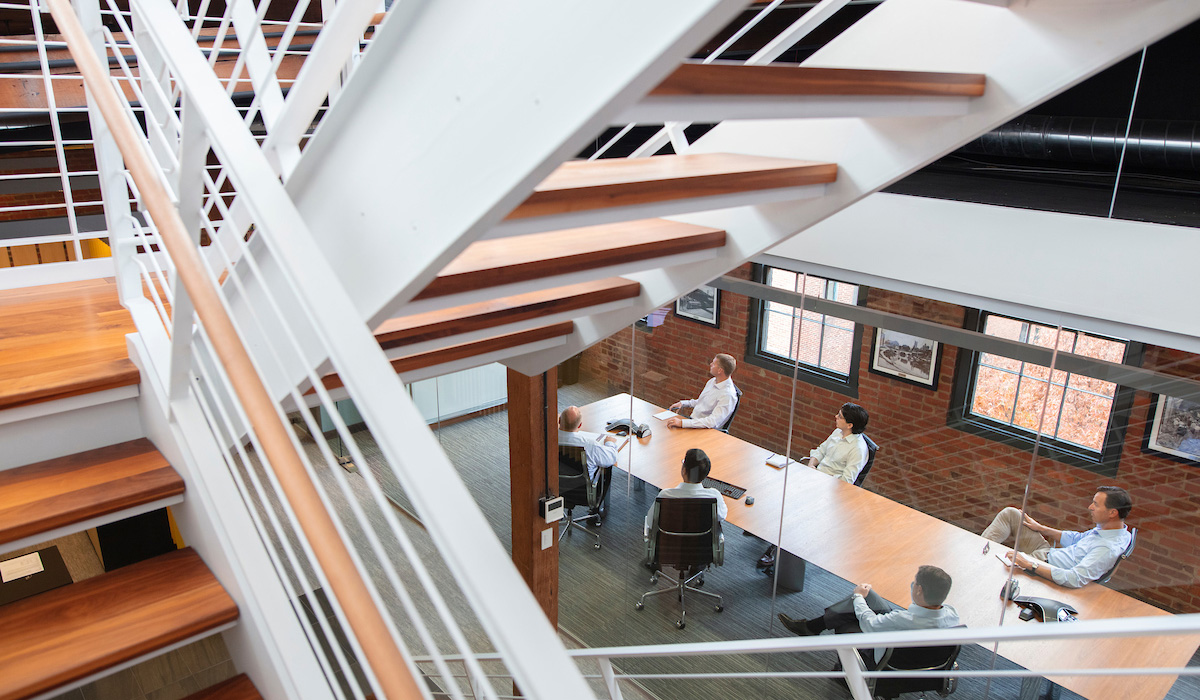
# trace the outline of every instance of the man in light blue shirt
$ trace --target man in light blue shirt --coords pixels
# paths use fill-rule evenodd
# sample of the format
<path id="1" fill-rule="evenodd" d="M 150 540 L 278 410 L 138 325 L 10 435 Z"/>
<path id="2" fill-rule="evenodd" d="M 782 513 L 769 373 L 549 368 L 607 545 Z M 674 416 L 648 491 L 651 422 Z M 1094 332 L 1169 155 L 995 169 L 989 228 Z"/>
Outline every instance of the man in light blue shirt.
<path id="1" fill-rule="evenodd" d="M 919 568 L 910 587 L 911 605 L 906 609 L 895 608 L 873 591 L 870 584 L 858 584 L 851 597 L 828 607 L 822 616 L 809 620 L 792 618 L 780 612 L 778 616 L 785 629 L 802 636 L 816 635 L 829 628 L 839 633 L 876 632 L 954 627 L 960 624 L 957 612 L 953 607 L 945 604 L 952 585 L 952 579 L 945 571 L 935 566 L 925 565 Z M 882 656 L 883 649 L 875 649 L 875 662 Z M 875 667 L 868 656 L 864 661 L 869 669 Z"/>
<path id="2" fill-rule="evenodd" d="M 1050 580 L 1063 587 L 1078 588 L 1100 578 L 1112 568 L 1132 540 L 1124 521 L 1133 507 L 1128 491 L 1118 487 L 1100 486 L 1088 507 L 1094 527 L 1085 532 L 1059 530 L 1043 525 L 1015 507 L 1004 508 L 982 534 L 984 538 L 1003 544 L 1018 530 L 1018 524 L 1022 524 L 1020 535 L 1010 559 L 1015 556 L 1017 566 L 1031 575 Z"/>

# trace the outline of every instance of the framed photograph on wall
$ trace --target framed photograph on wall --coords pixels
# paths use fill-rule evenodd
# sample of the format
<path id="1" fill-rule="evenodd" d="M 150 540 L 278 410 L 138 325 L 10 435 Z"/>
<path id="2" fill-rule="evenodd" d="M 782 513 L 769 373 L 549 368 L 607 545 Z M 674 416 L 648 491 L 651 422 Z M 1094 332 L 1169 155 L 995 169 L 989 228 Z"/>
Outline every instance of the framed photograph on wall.
<path id="1" fill-rule="evenodd" d="M 871 372 L 891 377 L 936 390 L 940 371 L 940 343 L 931 340 L 886 329 L 877 328 L 874 338 L 870 368 Z"/>
<path id="2" fill-rule="evenodd" d="M 706 325 L 719 328 L 720 296 L 720 290 L 710 286 L 701 286 L 690 293 L 681 297 L 676 301 L 675 312 L 677 316 Z"/>
<path id="3" fill-rule="evenodd" d="M 1176 459 L 1200 467 L 1200 403 L 1193 402 L 1168 396 L 1159 395 L 1154 398 L 1155 405 L 1151 425 L 1146 435 L 1145 446 L 1149 451 L 1164 453 Z"/>

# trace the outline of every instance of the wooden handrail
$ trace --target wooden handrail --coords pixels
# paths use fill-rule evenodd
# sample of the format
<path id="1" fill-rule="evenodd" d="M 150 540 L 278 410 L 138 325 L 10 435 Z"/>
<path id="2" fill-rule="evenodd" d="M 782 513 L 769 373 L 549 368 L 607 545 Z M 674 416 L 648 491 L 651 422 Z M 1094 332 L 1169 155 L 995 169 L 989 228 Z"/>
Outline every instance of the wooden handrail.
<path id="1" fill-rule="evenodd" d="M 215 286 L 205 276 L 198 252 L 193 246 L 154 165 L 146 153 L 141 135 L 127 119 L 120 96 L 108 80 L 109 73 L 95 53 L 68 0 L 47 0 L 50 11 L 67 44 L 95 104 L 103 116 L 148 209 L 157 224 L 161 240 L 176 265 L 176 272 L 188 294 L 256 434 L 265 454 L 362 649 L 385 698 L 422 698 L 419 687 L 388 629 L 319 495 L 310 479 L 267 390 L 256 373 L 250 358 L 220 300 Z"/>

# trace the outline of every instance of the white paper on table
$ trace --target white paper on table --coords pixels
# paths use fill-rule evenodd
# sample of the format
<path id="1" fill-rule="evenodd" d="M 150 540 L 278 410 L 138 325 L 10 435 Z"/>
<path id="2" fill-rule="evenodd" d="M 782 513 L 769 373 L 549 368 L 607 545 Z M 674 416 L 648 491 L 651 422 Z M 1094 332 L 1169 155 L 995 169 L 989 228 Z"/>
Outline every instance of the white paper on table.
<path id="1" fill-rule="evenodd" d="M 44 568 L 39 554 L 36 552 L 6 561 L 0 563 L 0 580 L 4 583 L 42 572 Z"/>
<path id="2" fill-rule="evenodd" d="M 766 459 L 766 463 L 771 466 L 777 468 L 782 468 L 790 464 L 797 464 L 798 460 L 787 460 L 783 455 L 773 454 Z"/>
<path id="3" fill-rule="evenodd" d="M 671 417 L 677 415 L 673 411 L 665 410 L 653 416 L 653 417 L 660 420 L 666 420 Z"/>

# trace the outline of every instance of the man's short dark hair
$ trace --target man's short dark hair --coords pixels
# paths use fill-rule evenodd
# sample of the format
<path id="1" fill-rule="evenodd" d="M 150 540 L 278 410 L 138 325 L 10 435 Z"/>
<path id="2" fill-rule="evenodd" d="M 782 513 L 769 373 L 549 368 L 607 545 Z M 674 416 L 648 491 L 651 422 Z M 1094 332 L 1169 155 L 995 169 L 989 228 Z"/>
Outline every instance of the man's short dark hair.
<path id="1" fill-rule="evenodd" d="M 859 405 L 852 403 L 844 403 L 840 410 L 843 419 L 851 425 L 852 434 L 860 434 L 864 432 L 869 420 L 869 415 L 867 411 Z"/>
<path id="2" fill-rule="evenodd" d="M 736 369 L 736 361 L 730 354 L 720 353 L 715 356 L 715 360 L 727 377 L 728 376 L 732 376 Z"/>
<path id="3" fill-rule="evenodd" d="M 941 606 L 946 599 L 952 586 L 952 580 L 949 574 L 938 567 L 930 565 L 919 566 L 915 579 L 916 584 L 921 586 L 925 603 L 930 606 Z"/>
<path id="4" fill-rule="evenodd" d="M 1120 520 L 1125 520 L 1129 514 L 1132 508 L 1132 501 L 1128 492 L 1123 488 L 1112 486 L 1099 486 L 1096 492 L 1105 494 L 1105 507 L 1111 509 L 1117 509 Z"/>
<path id="5" fill-rule="evenodd" d="M 691 448 L 686 453 L 683 462 L 684 479 L 689 483 L 702 483 L 704 479 L 708 476 L 711 470 L 711 462 L 709 458 L 703 450 L 696 448 Z"/>

